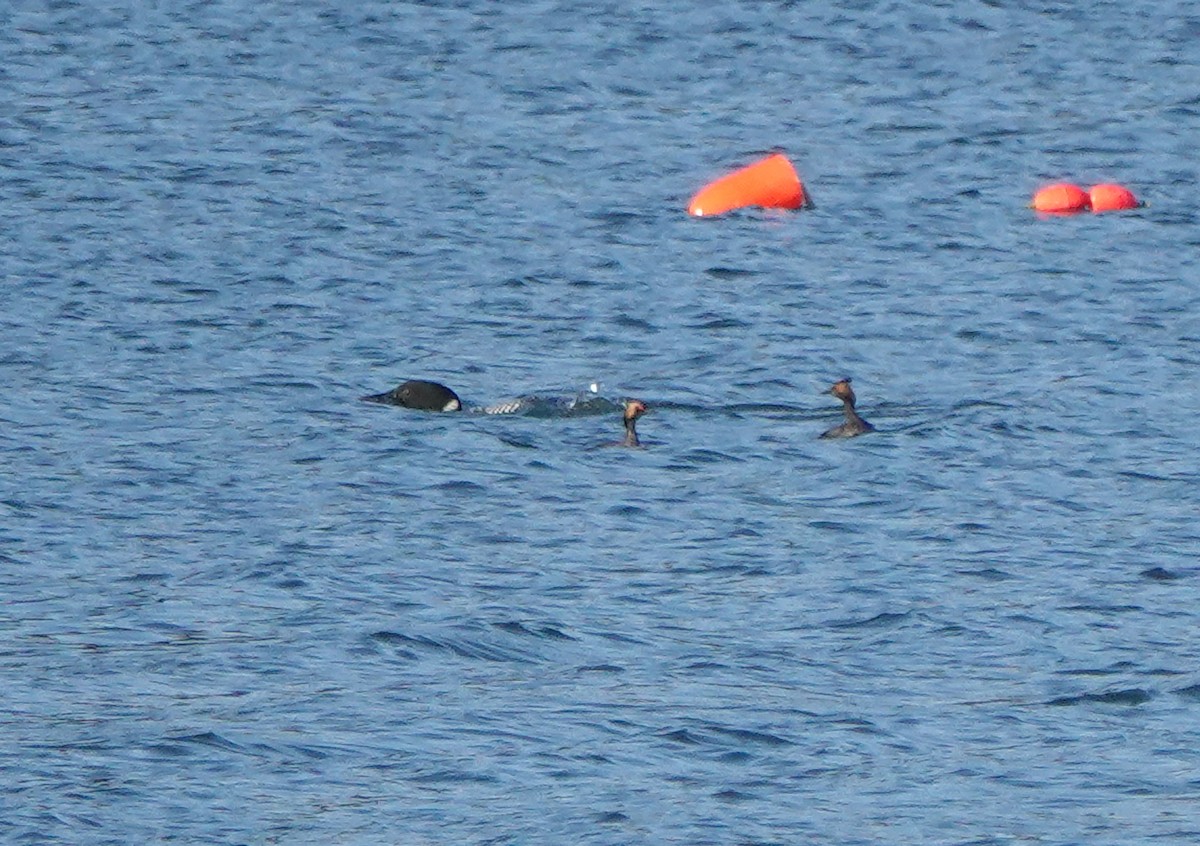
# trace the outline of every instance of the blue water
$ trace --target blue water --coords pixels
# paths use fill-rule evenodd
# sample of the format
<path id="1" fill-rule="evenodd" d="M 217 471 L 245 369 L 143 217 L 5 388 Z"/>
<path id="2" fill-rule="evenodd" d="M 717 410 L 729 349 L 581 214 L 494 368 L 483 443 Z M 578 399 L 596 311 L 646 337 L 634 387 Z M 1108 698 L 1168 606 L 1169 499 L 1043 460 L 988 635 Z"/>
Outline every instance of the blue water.
<path id="1" fill-rule="evenodd" d="M 1184 844 L 1200 840 L 1200 471 L 1200 287 L 1196 141 L 1200 126 L 1200 16 L 1188 2 L 700 3 L 222 3 L 16 3 L 0 14 L 0 461 L 0 691 L 0 842 L 19 844 L 229 843 L 458 844 Z M 794 159 L 818 207 L 690 220 L 682 208 L 704 182 L 778 147 Z M 441 379 L 476 406 L 527 394 L 570 397 L 598 382 L 594 413 L 436 416 L 357 401 L 412 377 Z M 1040 220 L 1025 207 L 1039 185 L 1121 181 L 1150 204 L 1135 212 Z M 847 374 L 878 434 L 839 443 L 816 439 L 841 417 L 827 386 Z M 617 400 L 644 398 L 643 450 L 593 449 L 620 436 Z"/>

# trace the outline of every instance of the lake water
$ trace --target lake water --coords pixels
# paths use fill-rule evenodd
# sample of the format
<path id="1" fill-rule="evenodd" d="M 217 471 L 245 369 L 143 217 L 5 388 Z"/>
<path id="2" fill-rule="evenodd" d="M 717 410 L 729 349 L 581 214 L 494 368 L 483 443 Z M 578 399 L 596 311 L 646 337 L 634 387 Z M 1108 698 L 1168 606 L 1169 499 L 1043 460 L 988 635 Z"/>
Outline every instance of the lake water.
<path id="1" fill-rule="evenodd" d="M 1191 3 L 1106 2 L 566 3 L 219 3 L 16 2 L 0 16 L 0 332 L 1 418 L 0 841 L 13 844 L 238 843 L 439 844 L 1188 844 L 1200 841 L 1199 290 L 1196 143 L 1200 127 L 1200 15 Z M 704 183 L 775 148 L 789 153 L 816 202 L 815 210 L 688 219 L 685 202 Z M 473 407 L 517 396 L 571 397 L 596 381 L 600 394 L 580 412 L 433 415 L 358 401 L 417 376 L 447 382 Z M 1124 183 L 1150 204 L 1134 212 L 1042 219 L 1026 208 L 1034 189 L 1054 180 Z M 838 443 L 816 438 L 841 418 L 827 385 L 848 374 L 877 433 Z M 593 449 L 620 436 L 619 399 L 645 399 L 644 450 Z"/>

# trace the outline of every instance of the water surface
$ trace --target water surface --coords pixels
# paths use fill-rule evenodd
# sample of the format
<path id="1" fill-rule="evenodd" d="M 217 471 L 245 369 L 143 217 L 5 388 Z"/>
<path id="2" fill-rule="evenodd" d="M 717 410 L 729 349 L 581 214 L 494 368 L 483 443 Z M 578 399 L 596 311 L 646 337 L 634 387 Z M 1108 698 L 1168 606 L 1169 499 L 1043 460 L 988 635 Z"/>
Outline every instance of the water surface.
<path id="1" fill-rule="evenodd" d="M 0 669 L 1 840 L 17 843 L 746 843 L 1111 844 L 1196 841 L 1198 655 L 1196 365 L 1200 359 L 1194 198 L 1200 20 L 1186 3 L 698 4 L 289 4 L 227 0 L 170 11 L 110 4 L 17 4 L 0 30 L 0 373 L 3 377 Z M 818 208 L 690 221 L 682 208 L 703 182 L 777 147 L 793 157 Z M 602 400 L 591 414 L 427 415 L 357 401 L 411 377 L 440 378 L 474 407 L 528 393 L 569 396 L 598 381 Z M 1025 206 L 1037 186 L 1055 180 L 1124 182 L 1151 205 L 1132 213 L 1039 220 Z M 843 443 L 816 440 L 840 415 L 826 387 L 847 374 L 878 433 Z M 593 449 L 620 434 L 617 400 L 644 398 L 643 450 Z"/>

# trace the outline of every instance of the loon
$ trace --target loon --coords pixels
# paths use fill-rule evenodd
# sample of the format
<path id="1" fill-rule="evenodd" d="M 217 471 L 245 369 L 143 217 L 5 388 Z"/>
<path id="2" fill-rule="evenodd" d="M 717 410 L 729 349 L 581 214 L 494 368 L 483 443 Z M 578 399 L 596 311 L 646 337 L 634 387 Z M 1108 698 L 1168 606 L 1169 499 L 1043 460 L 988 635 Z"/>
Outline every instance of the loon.
<path id="1" fill-rule="evenodd" d="M 385 393 L 363 396 L 362 400 L 433 412 L 453 412 L 462 410 L 462 402 L 455 392 L 446 386 L 436 382 L 421 380 L 410 380 Z"/>

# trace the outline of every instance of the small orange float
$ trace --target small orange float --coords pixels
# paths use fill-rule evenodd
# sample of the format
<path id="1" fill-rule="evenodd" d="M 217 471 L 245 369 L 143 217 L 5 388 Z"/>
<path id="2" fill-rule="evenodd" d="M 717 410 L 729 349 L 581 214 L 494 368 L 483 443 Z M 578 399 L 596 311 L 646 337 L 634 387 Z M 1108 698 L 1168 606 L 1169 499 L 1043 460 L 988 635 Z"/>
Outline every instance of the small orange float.
<path id="1" fill-rule="evenodd" d="M 1076 213 L 1086 210 L 1090 203 L 1089 195 L 1076 185 L 1068 183 L 1058 183 L 1040 189 L 1034 195 L 1031 207 L 1039 212 L 1054 214 L 1069 214 Z"/>
<path id="2" fill-rule="evenodd" d="M 1093 212 L 1099 212 L 1134 209 L 1141 205 L 1132 192 L 1120 185 L 1114 184 L 1101 184 L 1093 186 L 1090 190 L 1090 205 Z"/>
<path id="3" fill-rule="evenodd" d="M 781 153 L 775 153 L 734 172 L 709 183 L 694 196 L 688 206 L 688 214 L 696 217 L 718 215 L 734 209 L 753 206 L 772 208 L 795 209 L 811 205 L 802 183 L 789 159 Z"/>

